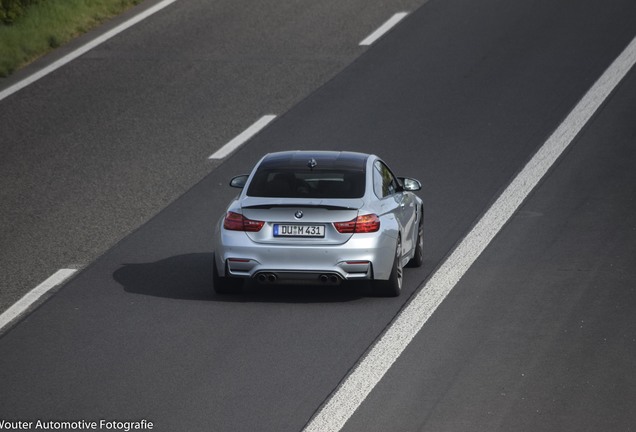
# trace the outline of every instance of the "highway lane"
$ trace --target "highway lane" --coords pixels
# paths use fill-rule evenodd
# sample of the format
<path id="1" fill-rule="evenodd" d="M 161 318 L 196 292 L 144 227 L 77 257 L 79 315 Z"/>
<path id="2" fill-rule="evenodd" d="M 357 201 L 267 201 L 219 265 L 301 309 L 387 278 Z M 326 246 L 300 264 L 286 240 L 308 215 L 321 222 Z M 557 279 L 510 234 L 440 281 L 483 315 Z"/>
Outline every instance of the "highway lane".
<path id="1" fill-rule="evenodd" d="M 0 101 L 0 262 L 0 312 L 60 268 L 82 268 L 166 206 L 217 166 L 206 158 L 264 114 L 282 114 L 368 49 L 357 44 L 397 10 L 415 10 L 424 0 L 285 2 L 274 2 L 180 0 L 30 86 Z M 0 80 L 0 88 L 5 87 L 119 24 L 137 10 L 133 11 L 70 44 L 9 79 Z M 158 2 L 151 0 L 139 6 L 143 10 Z"/>
<path id="2" fill-rule="evenodd" d="M 424 280 L 521 166 L 633 36 L 634 7 L 626 2 L 536 2 L 531 5 L 490 0 L 480 3 L 454 0 L 433 1 L 410 16 L 394 31 L 326 85 L 293 108 L 158 215 L 102 256 L 0 340 L 0 383 L 4 390 L 0 410 L 14 418 L 149 418 L 161 430 L 299 430 L 406 301 L 406 297 Z M 354 291 L 302 289 L 262 290 L 254 288 L 242 297 L 209 297 L 211 224 L 233 192 L 223 185 L 232 174 L 245 172 L 265 150 L 318 147 L 373 151 L 383 154 L 397 172 L 422 178 L 426 188 L 422 194 L 428 204 L 426 267 L 406 273 L 406 296 L 398 299 L 367 298 Z M 471 306 L 452 303 L 436 319 L 470 317 Z M 497 329 L 470 319 L 463 324 L 473 332 L 475 344 Z M 415 345 L 409 356 L 416 363 L 427 354 L 427 346 Z M 470 292 L 477 298 L 491 293 L 485 283 Z M 409 407 L 429 397 L 423 385 Z M 616 122 L 631 126 L 628 108 Z M 516 342 L 513 326 L 502 343 Z M 496 321 L 489 308 L 476 311 Z M 441 339 L 457 329 L 434 334 Z M 486 361 L 497 366 L 497 357 Z"/>
<path id="3" fill-rule="evenodd" d="M 636 355 L 636 319 L 633 312 L 636 305 L 636 238 L 636 123 L 632 122 L 636 111 L 636 72 L 632 71 L 611 101 L 575 142 L 573 147 L 472 268 L 342 431 L 563 431 L 630 430 L 636 422 L 632 402 L 636 397 L 636 375 L 633 366 Z"/>

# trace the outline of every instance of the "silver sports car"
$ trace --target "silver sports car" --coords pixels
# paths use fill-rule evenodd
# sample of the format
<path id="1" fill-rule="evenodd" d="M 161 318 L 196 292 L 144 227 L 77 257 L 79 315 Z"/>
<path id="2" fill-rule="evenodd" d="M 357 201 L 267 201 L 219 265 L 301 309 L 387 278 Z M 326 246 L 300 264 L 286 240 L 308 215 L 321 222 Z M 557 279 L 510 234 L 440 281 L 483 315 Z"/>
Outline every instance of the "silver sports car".
<path id="1" fill-rule="evenodd" d="M 420 181 L 410 178 L 396 177 L 384 162 L 375 155 L 350 152 L 326 151 L 288 151 L 265 155 L 256 165 L 250 174 L 234 177 L 229 184 L 243 190 L 230 204 L 223 218 L 219 222 L 215 233 L 214 288 L 217 293 L 238 292 L 246 279 L 251 278 L 261 283 L 338 284 L 343 281 L 366 280 L 379 295 L 397 296 L 401 293 L 404 265 L 421 266 L 423 259 L 423 202 L 413 192 L 421 189 Z"/>

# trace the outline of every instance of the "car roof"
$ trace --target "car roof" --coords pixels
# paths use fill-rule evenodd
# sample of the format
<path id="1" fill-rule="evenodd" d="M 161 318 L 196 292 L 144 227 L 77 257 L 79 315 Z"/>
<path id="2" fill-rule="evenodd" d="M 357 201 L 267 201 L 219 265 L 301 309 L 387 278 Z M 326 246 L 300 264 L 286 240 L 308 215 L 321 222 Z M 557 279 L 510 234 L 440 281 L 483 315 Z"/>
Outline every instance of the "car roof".
<path id="1" fill-rule="evenodd" d="M 319 169 L 330 169 L 365 170 L 366 163 L 370 155 L 362 153 L 342 151 L 285 151 L 283 152 L 271 153 L 266 155 L 261 162 L 259 169 L 284 168 L 295 168 L 306 169 L 309 162 L 313 159 L 316 163 L 315 167 Z"/>

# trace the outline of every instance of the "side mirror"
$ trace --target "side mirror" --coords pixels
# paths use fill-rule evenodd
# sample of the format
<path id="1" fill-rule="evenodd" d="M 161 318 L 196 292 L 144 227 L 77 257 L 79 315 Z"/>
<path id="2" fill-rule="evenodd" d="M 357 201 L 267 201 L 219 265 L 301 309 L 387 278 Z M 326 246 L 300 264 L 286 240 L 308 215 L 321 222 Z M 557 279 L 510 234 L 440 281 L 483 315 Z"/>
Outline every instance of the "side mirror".
<path id="1" fill-rule="evenodd" d="M 398 179 L 402 182 L 403 188 L 403 190 L 408 191 L 412 191 L 412 192 L 421 190 L 422 186 L 420 182 L 418 180 L 411 178 L 405 177 L 401 177 Z"/>
<path id="2" fill-rule="evenodd" d="M 245 185 L 249 177 L 249 175 L 240 175 L 232 178 L 230 182 L 230 186 L 232 187 L 239 188 L 244 188 Z"/>

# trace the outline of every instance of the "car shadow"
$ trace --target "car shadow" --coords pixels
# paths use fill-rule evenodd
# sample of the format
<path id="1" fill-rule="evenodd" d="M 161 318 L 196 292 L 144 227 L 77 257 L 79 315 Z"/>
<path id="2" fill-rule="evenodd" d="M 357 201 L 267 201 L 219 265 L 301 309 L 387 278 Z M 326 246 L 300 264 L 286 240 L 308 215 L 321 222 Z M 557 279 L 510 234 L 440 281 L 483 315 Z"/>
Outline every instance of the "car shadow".
<path id="1" fill-rule="evenodd" d="M 261 284 L 248 280 L 241 293 L 226 295 L 216 294 L 213 289 L 212 275 L 213 253 L 192 253 L 174 256 L 150 263 L 124 264 L 113 273 L 114 280 L 124 287 L 126 292 L 144 295 L 185 300 L 207 300 L 221 302 L 261 302 L 306 303 L 343 302 L 356 300 L 364 296 L 365 286 L 354 284 L 342 284 L 338 286 L 288 285 L 277 285 Z"/>

